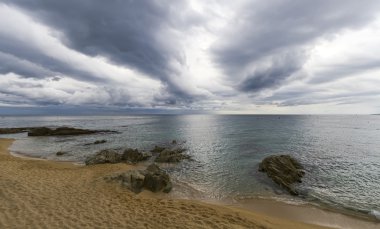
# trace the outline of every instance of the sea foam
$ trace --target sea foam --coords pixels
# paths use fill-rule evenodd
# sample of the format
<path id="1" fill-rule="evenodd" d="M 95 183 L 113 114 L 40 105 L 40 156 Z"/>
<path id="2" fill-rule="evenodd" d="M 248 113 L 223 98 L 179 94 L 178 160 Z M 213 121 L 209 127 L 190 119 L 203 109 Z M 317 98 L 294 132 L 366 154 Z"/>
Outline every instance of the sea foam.
<path id="1" fill-rule="evenodd" d="M 373 209 L 370 213 L 370 215 L 374 216 L 376 219 L 380 220 L 380 211 L 374 210 Z"/>

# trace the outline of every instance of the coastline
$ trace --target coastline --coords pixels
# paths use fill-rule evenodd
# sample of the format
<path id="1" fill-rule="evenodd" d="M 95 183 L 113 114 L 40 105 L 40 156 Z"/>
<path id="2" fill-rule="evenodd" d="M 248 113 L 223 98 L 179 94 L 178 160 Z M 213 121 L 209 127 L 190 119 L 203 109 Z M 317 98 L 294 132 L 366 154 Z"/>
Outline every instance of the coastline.
<path id="1" fill-rule="evenodd" d="M 327 226 L 336 226 L 347 228 L 347 221 L 352 225 L 358 225 L 362 228 L 375 228 L 377 224 L 346 216 L 334 216 L 335 222 L 326 222 L 326 217 L 336 213 L 305 206 L 298 207 L 276 202 L 256 202 L 247 206 L 236 206 L 202 202 L 194 200 L 185 200 L 162 198 L 158 195 L 145 191 L 137 195 L 115 183 L 108 183 L 101 177 L 120 171 L 131 169 L 136 167 L 125 164 L 108 164 L 92 166 L 83 166 L 71 163 L 65 163 L 41 159 L 33 160 L 26 157 L 16 157 L 9 153 L 8 148 L 12 143 L 13 139 L 0 139 L 0 168 L 2 172 L 0 181 L 1 199 L 0 227 L 22 228 L 26 226 L 67 227 L 126 227 L 137 228 L 141 227 L 156 228 L 178 227 L 183 228 L 212 228 L 216 227 L 241 228 L 326 228 L 312 224 L 323 224 Z M 294 218 L 291 214 L 297 214 L 299 218 Z"/>

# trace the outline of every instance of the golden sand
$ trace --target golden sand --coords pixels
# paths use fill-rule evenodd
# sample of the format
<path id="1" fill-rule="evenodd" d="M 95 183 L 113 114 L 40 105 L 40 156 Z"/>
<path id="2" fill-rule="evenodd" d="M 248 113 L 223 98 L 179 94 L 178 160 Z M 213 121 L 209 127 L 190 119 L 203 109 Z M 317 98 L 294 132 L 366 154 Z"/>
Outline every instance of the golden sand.
<path id="1" fill-rule="evenodd" d="M 59 162 L 36 160 L 14 157 L 9 154 L 8 149 L 13 140 L 9 139 L 0 139 L 0 228 L 290 228 L 294 229 L 301 228 L 323 228 L 321 227 L 288 220 L 275 218 L 244 210 L 187 200 L 161 199 L 145 192 L 137 195 L 116 183 L 107 183 L 102 177 L 113 173 L 134 168 L 126 164 L 110 164 L 91 166 L 82 166 Z"/>

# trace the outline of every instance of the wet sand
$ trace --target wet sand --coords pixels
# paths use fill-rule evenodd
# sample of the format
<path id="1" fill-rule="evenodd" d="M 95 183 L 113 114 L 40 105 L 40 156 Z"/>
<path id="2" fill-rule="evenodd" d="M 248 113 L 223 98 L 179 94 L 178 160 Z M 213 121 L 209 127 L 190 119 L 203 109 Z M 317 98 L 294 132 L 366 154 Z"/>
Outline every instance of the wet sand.
<path id="1" fill-rule="evenodd" d="M 323 227 L 271 216 L 264 214 L 228 206 L 222 206 L 190 200 L 178 200 L 159 198 L 155 195 L 146 191 L 137 195 L 116 183 L 107 183 L 102 177 L 113 173 L 130 169 L 135 167 L 125 164 L 110 164 L 91 166 L 83 166 L 66 163 L 15 157 L 9 154 L 8 148 L 14 140 L 8 139 L 0 139 L 0 228 L 296 228 L 325 228 Z M 279 205 L 273 205 L 273 211 Z M 314 221 L 319 221 L 317 215 Z"/>

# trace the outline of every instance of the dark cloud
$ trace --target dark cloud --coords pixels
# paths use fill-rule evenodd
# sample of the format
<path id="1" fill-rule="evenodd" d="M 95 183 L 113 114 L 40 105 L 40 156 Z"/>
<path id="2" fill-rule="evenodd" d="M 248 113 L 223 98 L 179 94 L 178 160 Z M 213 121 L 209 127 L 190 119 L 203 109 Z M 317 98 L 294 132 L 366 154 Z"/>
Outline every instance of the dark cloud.
<path id="1" fill-rule="evenodd" d="M 128 0 L 124 1 L 114 0 L 107 1 L 99 0 L 71 0 L 59 1 L 37 0 L 6 0 L 7 4 L 14 5 L 25 10 L 39 21 L 62 32 L 64 36 L 60 38 L 68 47 L 91 56 L 104 56 L 115 63 L 134 68 L 162 81 L 174 94 L 180 91 L 179 96 L 184 92 L 170 79 L 179 73 L 170 66 L 174 63 L 183 64 L 183 55 L 179 48 L 175 30 L 182 26 L 186 27 L 198 22 L 197 18 L 187 9 L 183 1 L 174 1 Z"/>
<path id="2" fill-rule="evenodd" d="M 303 0 L 274 0 L 272 1 L 249 1 L 237 15 L 235 19 L 227 28 L 227 32 L 213 48 L 215 60 L 231 79 L 243 78 L 246 85 L 238 85 L 238 88 L 244 91 L 257 91 L 275 86 L 283 79 L 287 78 L 300 69 L 300 63 L 304 63 L 307 59 L 301 55 L 299 60 L 289 59 L 282 59 L 282 63 L 278 63 L 277 56 L 287 53 L 296 53 L 301 52 L 312 42 L 319 38 L 333 35 L 346 28 L 356 28 L 372 20 L 375 13 L 379 11 L 380 2 L 375 0 L 368 1 L 364 4 L 356 0 L 340 1 L 323 0 L 319 1 Z M 258 64 L 264 58 L 270 58 L 267 69 L 263 71 L 251 70 L 252 66 Z M 295 66 L 288 66 L 295 63 Z"/>
<path id="3" fill-rule="evenodd" d="M 0 34 L 0 73 L 5 74 L 12 72 L 26 78 L 43 78 L 64 75 L 66 75 L 80 80 L 96 82 L 104 82 L 105 79 L 100 78 L 75 66 L 70 63 L 65 62 L 48 55 L 40 50 L 36 49 L 35 45 L 26 42 L 15 40 L 14 38 L 6 36 L 6 34 Z"/>
<path id="4" fill-rule="evenodd" d="M 331 64 L 316 72 L 313 77 L 308 80 L 308 83 L 313 84 L 319 84 L 326 83 L 348 77 L 353 76 L 356 74 L 365 72 L 373 70 L 380 69 L 380 59 L 371 59 L 365 58 L 367 59 L 356 59 L 347 61 L 341 64 Z"/>
<path id="5" fill-rule="evenodd" d="M 299 71 L 302 67 L 303 63 L 302 59 L 300 58 L 301 54 L 296 54 L 292 53 L 292 54 L 281 55 L 283 56 L 278 55 L 271 59 L 269 66 L 258 68 L 253 72 L 246 76 L 244 80 L 239 83 L 238 89 L 245 92 L 254 92 L 259 91 L 264 88 L 270 88 L 281 83 L 295 72 Z"/>

